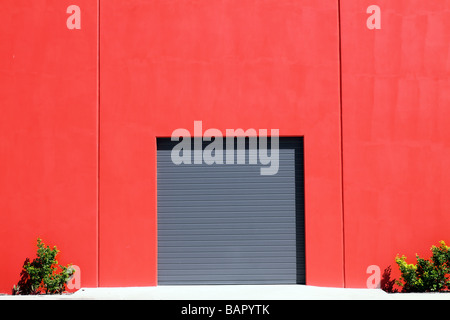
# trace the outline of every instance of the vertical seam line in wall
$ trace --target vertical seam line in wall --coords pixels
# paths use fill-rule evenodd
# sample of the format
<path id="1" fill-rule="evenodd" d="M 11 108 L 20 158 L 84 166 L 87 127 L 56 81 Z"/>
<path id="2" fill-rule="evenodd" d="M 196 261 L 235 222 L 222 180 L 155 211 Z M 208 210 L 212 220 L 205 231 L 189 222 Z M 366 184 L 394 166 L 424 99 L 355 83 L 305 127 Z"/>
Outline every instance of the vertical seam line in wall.
<path id="1" fill-rule="evenodd" d="M 97 250 L 97 288 L 100 284 L 100 0 L 97 0 L 97 63 L 97 244 L 96 242 Z"/>
<path id="2" fill-rule="evenodd" d="M 345 288 L 346 286 L 346 278 L 345 247 L 345 232 L 344 209 L 344 177 L 343 170 L 344 172 L 343 164 L 344 160 L 343 147 L 343 109 L 342 74 L 342 41 L 341 18 L 341 0 L 337 0 L 338 20 L 338 41 L 339 75 L 339 101 L 340 123 L 340 147 L 341 157 L 340 161 L 341 179 L 341 207 L 342 241 L 342 250 L 343 272 L 343 282 Z"/>

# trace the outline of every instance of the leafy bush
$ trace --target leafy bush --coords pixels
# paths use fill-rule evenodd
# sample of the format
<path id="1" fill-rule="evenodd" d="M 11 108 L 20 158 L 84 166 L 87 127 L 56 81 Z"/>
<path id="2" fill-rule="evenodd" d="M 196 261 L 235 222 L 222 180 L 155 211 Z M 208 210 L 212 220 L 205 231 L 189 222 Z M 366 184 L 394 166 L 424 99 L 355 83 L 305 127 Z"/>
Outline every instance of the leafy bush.
<path id="1" fill-rule="evenodd" d="M 25 295 L 48 294 L 60 294 L 66 291 L 66 283 L 74 271 L 70 266 L 61 266 L 56 259 L 57 254 L 60 252 L 55 246 L 51 248 L 45 245 L 39 237 L 37 240 L 37 257 L 32 262 L 27 258 L 24 263 L 21 273 L 21 278 L 18 284 L 13 287 L 13 295 Z"/>
<path id="2" fill-rule="evenodd" d="M 398 293 L 398 289 L 396 287 L 397 282 L 396 279 L 391 279 L 392 268 L 390 265 L 384 270 L 380 284 L 380 288 L 386 292 L 391 293 Z"/>
<path id="3" fill-rule="evenodd" d="M 398 254 L 395 260 L 399 267 L 401 274 L 400 280 L 396 283 L 402 287 L 402 292 L 433 292 L 448 291 L 450 286 L 449 274 L 450 272 L 450 248 L 446 245 L 444 241 L 440 241 L 440 246 L 432 246 L 431 250 L 432 254 L 430 259 L 424 259 L 416 255 L 417 263 L 415 264 L 407 264 L 405 256 L 399 257 Z"/>

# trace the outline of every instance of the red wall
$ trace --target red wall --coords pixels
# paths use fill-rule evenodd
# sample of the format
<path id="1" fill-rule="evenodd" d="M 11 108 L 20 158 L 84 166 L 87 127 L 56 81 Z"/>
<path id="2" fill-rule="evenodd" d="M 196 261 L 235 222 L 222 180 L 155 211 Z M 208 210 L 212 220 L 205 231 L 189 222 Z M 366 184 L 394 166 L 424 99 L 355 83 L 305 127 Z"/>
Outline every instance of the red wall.
<path id="1" fill-rule="evenodd" d="M 66 26 L 66 9 L 73 1 L 57 0 L 47 1 L 3 0 L 0 12 L 0 103 L 0 212 L 2 220 L 0 224 L 0 292 L 10 293 L 12 286 L 18 282 L 22 265 L 26 257 L 34 259 L 36 251 L 36 238 L 41 237 L 47 245 L 55 245 L 62 251 L 58 261 L 63 264 L 73 263 L 81 267 L 84 286 L 97 286 L 97 84 L 97 7 L 94 1 L 76 0 L 83 9 L 82 30 L 69 30 Z"/>
<path id="2" fill-rule="evenodd" d="M 345 263 L 346 285 L 350 287 L 365 286 L 366 268 L 370 265 L 379 265 L 382 270 L 391 264 L 394 271 L 398 269 L 394 260 L 396 254 L 405 254 L 411 263 L 415 261 L 415 252 L 428 258 L 430 246 L 441 240 L 450 241 L 450 204 L 446 195 L 450 187 L 450 5 L 450 1 L 444 0 L 422 1 L 418 0 L 400 1 L 378 0 L 341 0 L 342 39 L 344 195 L 345 247 Z M 381 8 L 381 30 L 370 30 L 364 26 L 369 15 L 364 11 L 368 6 L 376 3 Z"/>
<path id="3" fill-rule="evenodd" d="M 306 244 L 307 280 L 309 284 L 343 286 L 341 205 L 339 84 L 337 2 L 333 0 L 321 1 L 238 0 L 222 1 L 199 0 L 194 2 L 176 1 L 109 0 L 101 2 L 100 41 L 101 62 L 100 211 L 100 286 L 156 285 L 156 137 L 170 136 L 177 127 L 193 131 L 193 120 L 203 120 L 203 128 L 217 128 L 223 132 L 228 128 L 280 129 L 280 135 L 305 136 Z"/>
<path id="4" fill-rule="evenodd" d="M 20 267 L 26 257 L 33 258 L 37 236 L 63 251 L 59 262 L 80 265 L 82 272 L 82 287 L 157 285 L 156 200 L 156 137 L 168 137 L 177 128 L 193 129 L 194 120 L 203 120 L 203 129 L 279 129 L 282 136 L 305 136 L 306 277 L 308 285 L 366 287 L 367 266 L 377 265 L 382 269 L 393 263 L 397 252 L 412 258 L 416 252 L 425 255 L 432 244 L 448 239 L 450 220 L 445 191 L 450 189 L 450 171 L 446 161 L 450 153 L 450 50 L 450 1 L 326 0 L 230 0 L 226 1 L 114 0 L 103 1 L 75 0 L 4 0 L 2 4 L 0 38 L 0 211 L 3 219 L 0 225 L 0 275 L 0 292 L 8 292 L 19 279 Z M 77 4 L 81 10 L 81 30 L 69 30 L 66 26 L 67 6 Z M 366 8 L 374 4 L 381 8 L 381 30 L 368 30 Z"/>

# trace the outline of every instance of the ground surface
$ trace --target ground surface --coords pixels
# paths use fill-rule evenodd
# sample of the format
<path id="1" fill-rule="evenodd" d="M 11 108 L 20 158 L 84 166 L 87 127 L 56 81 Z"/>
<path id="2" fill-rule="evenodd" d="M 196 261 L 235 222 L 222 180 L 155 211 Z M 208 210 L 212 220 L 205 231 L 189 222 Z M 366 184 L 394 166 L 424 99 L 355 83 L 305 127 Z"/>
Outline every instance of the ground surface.
<path id="1" fill-rule="evenodd" d="M 22 296 L 0 295 L 0 300 L 44 300 L 48 299 L 53 300 L 79 299 L 84 300 L 192 300 L 331 300 L 443 300 L 450 300 L 450 293 L 403 294 L 390 294 L 378 289 L 354 289 L 332 288 L 298 285 L 272 285 L 268 286 L 262 285 L 257 286 L 251 285 L 236 285 L 230 286 L 169 286 L 147 287 L 107 288 L 83 288 L 72 294 L 47 296 Z"/>

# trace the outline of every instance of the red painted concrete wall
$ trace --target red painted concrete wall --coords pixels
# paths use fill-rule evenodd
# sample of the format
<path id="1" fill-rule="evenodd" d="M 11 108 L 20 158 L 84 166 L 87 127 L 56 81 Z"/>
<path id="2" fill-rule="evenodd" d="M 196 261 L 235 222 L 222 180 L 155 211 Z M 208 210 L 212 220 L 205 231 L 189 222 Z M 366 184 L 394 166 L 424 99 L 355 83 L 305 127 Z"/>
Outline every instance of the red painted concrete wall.
<path id="1" fill-rule="evenodd" d="M 204 129 L 216 128 L 224 132 L 228 128 L 280 129 L 280 135 L 305 137 L 306 243 L 307 282 L 311 284 L 343 286 L 341 197 L 339 73 L 337 1 L 333 0 L 321 1 L 310 0 L 292 1 L 267 0 L 193 1 L 132 1 L 110 0 L 101 2 L 100 14 L 101 89 L 100 164 L 100 286 L 130 285 L 153 285 L 157 284 L 156 253 L 156 138 L 171 136 L 173 129 L 184 128 L 193 131 L 194 120 L 202 120 Z"/>
<path id="2" fill-rule="evenodd" d="M 56 0 L 47 1 L 3 0 L 0 12 L 0 180 L 0 257 L 0 292 L 10 293 L 12 286 L 18 282 L 22 265 L 26 257 L 34 259 L 36 251 L 36 238 L 41 237 L 47 245 L 55 245 L 62 251 L 58 261 L 63 264 L 73 263 L 81 267 L 84 286 L 97 286 L 97 72 L 97 7 L 94 1 L 82 0 L 76 1 L 83 9 L 82 30 L 69 30 L 66 25 L 67 14 L 66 10 L 72 1 Z"/>
<path id="3" fill-rule="evenodd" d="M 37 236 L 62 250 L 61 264 L 74 263 L 82 268 L 82 287 L 157 285 L 156 137 L 168 137 L 177 127 L 193 131 L 194 120 L 203 120 L 203 129 L 279 129 L 282 136 L 305 136 L 306 273 L 308 285 L 366 287 L 368 265 L 377 265 L 382 269 L 393 264 L 397 252 L 413 259 L 415 253 L 426 255 L 431 245 L 448 238 L 450 225 L 449 204 L 445 196 L 450 187 L 450 170 L 447 165 L 450 154 L 450 10 L 450 1 L 284 0 L 172 1 L 168 0 L 46 1 L 4 0 L 0 14 L 0 186 L 1 238 L 0 292 L 9 292 L 18 279 L 24 258 L 34 256 Z M 69 30 L 66 25 L 68 5 L 77 4 L 81 10 L 81 29 Z M 375 3 L 381 9 L 381 29 L 368 30 L 366 9 Z"/>
<path id="4" fill-rule="evenodd" d="M 344 191 L 345 253 L 346 285 L 350 287 L 365 286 L 367 265 L 378 265 L 382 271 L 391 264 L 394 271 L 398 269 L 394 260 L 396 254 L 405 254 L 411 262 L 415 262 L 415 252 L 428 258 L 430 246 L 443 239 L 450 243 L 450 204 L 446 195 L 450 186 L 450 1 L 445 0 L 433 1 L 343 0 L 341 4 L 342 38 Z M 365 27 L 367 18 L 366 7 L 376 3 L 381 9 L 381 29 L 370 30 Z"/>

